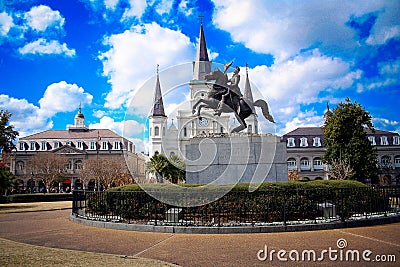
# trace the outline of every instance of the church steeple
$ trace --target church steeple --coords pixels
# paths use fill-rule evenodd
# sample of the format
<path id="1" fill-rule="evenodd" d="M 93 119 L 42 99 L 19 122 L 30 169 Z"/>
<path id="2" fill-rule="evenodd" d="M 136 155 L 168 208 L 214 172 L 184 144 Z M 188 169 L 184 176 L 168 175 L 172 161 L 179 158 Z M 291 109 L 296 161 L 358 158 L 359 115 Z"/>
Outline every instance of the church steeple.
<path id="1" fill-rule="evenodd" d="M 211 63 L 209 60 L 206 42 L 203 27 L 202 20 L 202 16 L 200 16 L 200 26 L 199 41 L 197 49 L 196 58 L 194 62 L 193 80 L 204 80 L 204 76 L 210 72 L 211 72 Z"/>
<path id="2" fill-rule="evenodd" d="M 247 104 L 248 103 L 250 105 L 253 112 L 255 115 L 255 111 L 253 103 L 254 101 L 249 79 L 248 74 L 248 66 L 246 63 L 246 78 L 244 94 L 244 98 Z"/>
<path id="3" fill-rule="evenodd" d="M 164 109 L 163 101 L 162 96 L 160 83 L 159 78 L 159 65 L 157 65 L 157 74 L 155 90 L 154 95 L 153 107 L 151 115 L 154 116 L 161 116 L 166 117 Z"/>
<path id="4" fill-rule="evenodd" d="M 253 97 L 252 90 L 250 84 L 248 73 L 248 64 L 246 64 L 246 77 L 244 93 L 243 97 L 246 103 L 251 107 L 253 114 L 250 115 L 245 121 L 248 127 L 247 128 L 247 133 L 258 134 L 258 121 L 257 117 L 253 103 L 254 102 Z"/>

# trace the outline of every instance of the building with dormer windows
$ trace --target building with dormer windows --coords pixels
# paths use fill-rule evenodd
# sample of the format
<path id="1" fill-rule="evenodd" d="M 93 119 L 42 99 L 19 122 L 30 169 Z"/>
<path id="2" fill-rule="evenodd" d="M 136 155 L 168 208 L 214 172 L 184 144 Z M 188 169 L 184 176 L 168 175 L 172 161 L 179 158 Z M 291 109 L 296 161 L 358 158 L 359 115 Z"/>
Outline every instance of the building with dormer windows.
<path id="1" fill-rule="evenodd" d="M 307 177 L 311 179 L 329 179 L 329 169 L 327 165 L 323 163 L 322 159 L 326 149 L 323 145 L 323 129 L 320 127 L 300 127 L 282 136 L 282 142 L 286 142 L 288 171 L 293 170 L 298 171 L 300 177 Z M 397 133 L 379 130 L 372 131 L 366 128 L 367 136 L 373 146 L 377 148 L 378 159 L 379 175 L 372 183 L 388 184 L 393 183 L 400 183 L 400 135 Z"/>
<path id="2" fill-rule="evenodd" d="M 124 161 L 128 162 L 130 170 L 133 170 L 135 180 L 145 179 L 145 155 L 135 152 L 135 145 L 127 139 L 108 129 L 89 129 L 84 122 L 85 118 L 80 107 L 74 118 L 74 124 L 67 125 L 67 130 L 49 130 L 30 135 L 19 139 L 16 148 L 12 155 L 11 170 L 16 176 L 16 181 L 20 189 L 31 187 L 41 188 L 40 179 L 36 179 L 33 174 L 27 173 L 27 166 L 29 158 L 35 154 L 47 152 L 66 155 L 67 161 L 63 173 L 64 181 L 60 186 L 64 188 L 68 187 L 72 189 L 74 188 L 83 187 L 79 177 L 80 170 L 84 161 L 90 158 L 119 158 Z M 90 181 L 84 188 L 93 189 L 95 181 Z"/>

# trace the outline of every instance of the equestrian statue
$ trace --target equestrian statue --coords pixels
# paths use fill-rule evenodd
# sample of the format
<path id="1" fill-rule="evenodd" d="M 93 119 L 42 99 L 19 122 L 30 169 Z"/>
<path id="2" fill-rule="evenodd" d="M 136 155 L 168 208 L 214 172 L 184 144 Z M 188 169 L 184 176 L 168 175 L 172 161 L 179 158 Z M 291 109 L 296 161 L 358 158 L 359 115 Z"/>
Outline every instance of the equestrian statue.
<path id="1" fill-rule="evenodd" d="M 235 116 L 240 125 L 231 130 L 231 133 L 239 132 L 247 128 L 245 121 L 253 112 L 253 106 L 260 107 L 265 118 L 274 124 L 274 118 L 270 115 L 268 105 L 264 100 L 260 99 L 250 103 L 248 99 L 244 99 L 239 87 L 240 76 L 239 74 L 240 70 L 239 67 L 235 67 L 232 77 L 229 80 L 226 73 L 233 62 L 228 63 L 224 64 L 224 71 L 222 72 L 217 68 L 209 74 L 205 75 L 205 79 L 212 85 L 208 93 L 206 98 L 199 99 L 193 106 L 192 113 L 200 116 L 201 108 L 209 108 L 215 110 L 214 115 L 218 116 L 222 113 L 234 113 Z"/>

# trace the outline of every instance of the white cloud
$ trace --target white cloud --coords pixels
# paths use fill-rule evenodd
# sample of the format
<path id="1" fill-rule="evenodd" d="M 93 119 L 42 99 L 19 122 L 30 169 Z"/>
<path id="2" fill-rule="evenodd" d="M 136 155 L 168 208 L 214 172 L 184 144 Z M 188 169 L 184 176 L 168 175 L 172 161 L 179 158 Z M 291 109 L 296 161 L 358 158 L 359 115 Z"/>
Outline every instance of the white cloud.
<path id="1" fill-rule="evenodd" d="M 122 17 L 122 20 L 124 20 L 128 19 L 132 17 L 135 17 L 140 19 L 144 13 L 147 7 L 147 3 L 146 0 L 129 0 L 129 8 L 126 8 Z"/>
<path id="2" fill-rule="evenodd" d="M 48 54 L 57 54 L 64 55 L 70 57 L 72 57 L 76 55 L 75 49 L 70 49 L 68 48 L 66 43 L 60 44 L 58 40 L 54 40 L 50 41 L 40 38 L 37 40 L 27 44 L 23 47 L 19 49 L 19 53 L 23 55 L 28 54 L 37 54 L 41 55 Z"/>
<path id="3" fill-rule="evenodd" d="M 89 125 L 90 130 L 91 129 L 109 129 L 115 132 L 124 137 L 129 138 L 144 132 L 145 126 L 134 120 L 116 121 L 112 118 L 108 116 L 103 116 L 98 123 L 94 123 Z"/>
<path id="4" fill-rule="evenodd" d="M 395 5 L 387 1 L 365 1 L 361 3 L 357 1 L 343 1 L 339 4 L 335 1 L 289 1 L 281 2 L 250 0 L 246 1 L 226 0 L 213 0 L 215 7 L 213 22 L 217 27 L 230 33 L 234 41 L 242 43 L 247 47 L 259 53 L 266 53 L 274 55 L 276 61 L 282 61 L 299 53 L 302 49 L 306 49 L 317 44 L 321 47 L 329 47 L 337 51 L 346 51 L 350 52 L 360 46 L 355 37 L 355 31 L 346 24 L 352 16 L 357 17 L 369 13 L 378 12 L 379 17 L 371 36 L 375 41 L 368 41 L 372 43 L 381 43 L 398 35 L 399 18 L 398 13 L 399 8 L 392 8 L 399 5 L 397 0 Z M 376 36 L 383 33 L 383 37 Z"/>
<path id="5" fill-rule="evenodd" d="M 5 12 L 1 12 L 0 15 L 0 36 L 6 36 L 10 30 L 14 25 L 13 20 L 14 19 Z"/>
<path id="6" fill-rule="evenodd" d="M 187 16 L 187 17 L 192 15 L 194 11 L 194 9 L 193 8 L 189 8 L 188 6 L 188 2 L 190 1 L 187 0 L 183 0 L 179 3 L 178 10 L 181 12 Z"/>
<path id="7" fill-rule="evenodd" d="M 102 110 L 94 110 L 93 112 L 93 116 L 97 118 L 103 118 L 101 117 L 105 116 L 106 112 Z"/>
<path id="8" fill-rule="evenodd" d="M 173 5 L 173 1 L 169 0 L 161 0 L 159 4 L 156 7 L 156 12 L 160 15 L 168 14 L 171 10 Z"/>
<path id="9" fill-rule="evenodd" d="M 32 7 L 30 11 L 25 13 L 24 17 L 26 20 L 28 25 L 34 30 L 41 32 L 45 31 L 50 28 L 62 29 L 65 22 L 65 19 L 61 15 L 59 11 L 52 10 L 49 6 L 41 5 L 39 6 Z"/>
<path id="10" fill-rule="evenodd" d="M 53 125 L 52 117 L 56 114 L 59 113 L 72 111 L 77 109 L 79 103 L 86 104 L 90 104 L 92 100 L 93 96 L 84 92 L 83 88 L 79 87 L 75 84 L 69 84 L 62 80 L 61 82 L 52 84 L 48 86 L 43 96 L 39 101 L 39 106 L 30 103 L 25 99 L 17 99 L 4 94 L 0 95 L 0 105 L 2 109 L 6 109 L 13 114 L 11 118 L 10 123 L 15 126 L 16 130 L 20 132 L 20 137 L 46 130 L 51 129 Z"/>
<path id="11" fill-rule="evenodd" d="M 309 127 L 322 126 L 324 122 L 324 117 L 319 115 L 313 110 L 312 111 L 300 112 L 299 112 L 297 116 L 286 122 L 284 128 L 280 130 L 279 135 L 282 135 L 289 132 L 294 130 L 299 127 Z"/>
<path id="12" fill-rule="evenodd" d="M 64 81 L 52 84 L 47 87 L 43 97 L 39 100 L 40 108 L 42 113 L 46 114 L 47 117 L 50 117 L 59 112 L 67 112 L 71 111 L 76 110 L 80 102 L 83 105 L 92 103 L 93 96 L 90 94 L 85 92 L 83 88 L 75 84 L 69 84 Z"/>
<path id="13" fill-rule="evenodd" d="M 19 99 L 11 97 L 4 95 L 0 95 L 0 106 L 4 109 L 8 110 L 12 115 L 10 122 L 20 134 L 19 137 L 22 137 L 30 134 L 49 129 L 53 126 L 53 122 L 46 116 L 43 116 L 40 111 L 39 107 L 36 106 L 29 102 L 25 99 Z"/>
<path id="14" fill-rule="evenodd" d="M 349 64 L 338 58 L 328 57 L 322 54 L 317 50 L 293 58 L 292 60 L 276 63 L 269 67 L 262 65 L 249 69 L 249 79 L 253 83 L 252 87 L 254 100 L 262 98 L 266 100 L 279 127 L 286 131 L 292 129 L 296 126 L 320 126 L 314 124 L 319 122 L 322 115 L 309 112 L 301 113 L 301 106 L 335 100 L 335 96 L 338 90 L 345 90 L 353 86 L 361 77 L 361 71 L 351 71 Z M 240 88 L 244 91 L 245 76 L 244 71 L 241 71 L 241 81 Z M 320 96 L 323 91 L 323 97 Z"/>
<path id="15" fill-rule="evenodd" d="M 116 7 L 119 1 L 120 0 L 104 0 L 104 4 L 106 8 L 111 10 L 115 10 Z"/>
<path id="16" fill-rule="evenodd" d="M 119 34 L 114 34 L 105 39 L 105 43 L 110 46 L 109 50 L 102 53 L 99 57 L 103 62 L 103 74 L 109 78 L 108 82 L 113 86 L 111 92 L 107 94 L 106 99 L 105 107 L 114 109 L 119 108 L 126 103 L 130 96 L 150 77 L 154 76 L 156 69 L 158 63 L 163 69 L 178 63 L 187 62 L 194 58 L 195 49 L 189 38 L 180 32 L 164 28 L 155 23 L 136 26 L 131 29 Z M 155 85 L 151 85 L 149 95 L 151 100 Z"/>
<path id="17" fill-rule="evenodd" d="M 393 38 L 400 38 L 400 18 L 399 14 L 400 6 L 400 1 L 384 1 L 385 3 L 384 7 L 381 8 L 378 14 L 377 20 L 371 31 L 370 35 L 366 41 L 366 43 L 373 45 L 380 45 L 385 43 L 389 40 Z"/>

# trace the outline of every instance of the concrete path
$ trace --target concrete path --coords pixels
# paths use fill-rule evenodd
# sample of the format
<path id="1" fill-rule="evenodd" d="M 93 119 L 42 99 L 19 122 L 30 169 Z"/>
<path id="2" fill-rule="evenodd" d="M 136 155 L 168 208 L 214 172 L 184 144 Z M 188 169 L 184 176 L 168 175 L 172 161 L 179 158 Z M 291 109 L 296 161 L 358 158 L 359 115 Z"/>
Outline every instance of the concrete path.
<path id="1" fill-rule="evenodd" d="M 399 266 L 400 258 L 400 223 L 370 227 L 334 230 L 288 233 L 244 234 L 214 235 L 198 235 L 155 233 L 146 233 L 96 228 L 72 223 L 69 219 L 70 210 L 0 214 L 0 237 L 20 242 L 43 246 L 85 251 L 118 254 L 156 259 L 184 266 L 324 266 Z M 295 262 L 290 260 L 289 252 L 293 250 L 297 250 L 301 256 L 304 250 L 306 260 L 311 249 L 316 252 L 316 258 L 320 257 L 324 249 L 324 260 L 316 262 L 302 261 Z M 287 262 L 278 261 L 277 251 L 272 255 L 273 260 L 268 259 L 261 261 L 257 259 L 257 252 L 262 259 L 266 245 L 268 249 L 268 255 L 273 250 L 285 250 L 286 254 L 281 255 Z M 347 252 L 349 259 L 356 249 L 360 256 L 360 262 L 345 262 Z M 393 254 L 397 262 L 372 262 L 377 255 L 382 255 L 381 259 L 386 257 L 393 261 Z M 364 262 L 361 255 L 366 250 L 370 250 L 372 254 L 367 255 L 371 262 Z M 339 249 L 336 242 L 340 239 L 345 239 L 340 244 L 348 243 L 345 248 Z M 329 260 L 329 250 L 331 250 L 331 257 L 339 256 L 334 262 Z M 290 254 L 292 258 L 296 256 L 295 251 Z M 344 255 L 340 262 L 340 253 Z"/>

